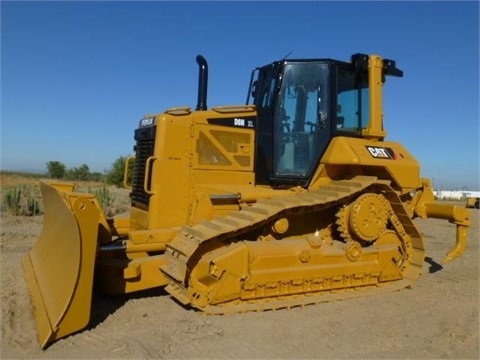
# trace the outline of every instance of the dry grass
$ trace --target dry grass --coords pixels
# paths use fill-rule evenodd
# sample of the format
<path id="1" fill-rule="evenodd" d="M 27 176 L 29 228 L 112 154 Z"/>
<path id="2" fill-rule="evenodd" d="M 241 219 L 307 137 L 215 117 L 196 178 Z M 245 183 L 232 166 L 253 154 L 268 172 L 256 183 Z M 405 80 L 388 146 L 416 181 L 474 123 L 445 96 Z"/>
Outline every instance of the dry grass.
<path id="1" fill-rule="evenodd" d="M 129 190 L 106 185 L 100 182 L 86 181 L 71 181 L 75 186 L 75 192 L 103 195 L 101 199 L 97 197 L 102 206 L 106 216 L 111 216 L 128 211 L 130 205 L 129 194 Z M 0 172 L 0 208 L 3 216 L 7 209 L 4 207 L 4 197 L 6 193 L 15 189 L 22 189 L 23 194 L 27 194 L 28 197 L 37 200 L 40 204 L 40 212 L 44 212 L 43 205 L 43 200 L 40 189 L 40 181 L 48 182 L 53 180 L 40 175 L 16 173 L 10 172 Z"/>
<path id="2" fill-rule="evenodd" d="M 39 179 L 41 179 L 41 175 L 26 174 L 18 173 L 4 172 L 0 172 L 0 184 L 2 195 L 4 192 L 4 190 L 10 187 L 25 185 L 34 185 L 38 184 Z"/>

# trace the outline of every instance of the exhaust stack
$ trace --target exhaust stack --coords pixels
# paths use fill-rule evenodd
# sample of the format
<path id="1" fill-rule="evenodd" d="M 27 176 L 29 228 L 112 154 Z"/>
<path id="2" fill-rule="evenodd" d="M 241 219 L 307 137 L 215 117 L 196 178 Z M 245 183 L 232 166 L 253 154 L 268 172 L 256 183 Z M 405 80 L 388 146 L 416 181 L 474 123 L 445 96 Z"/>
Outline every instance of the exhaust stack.
<path id="1" fill-rule="evenodd" d="M 207 110 L 207 96 L 208 74 L 208 65 L 206 60 L 201 54 L 196 57 L 197 64 L 199 65 L 199 72 L 198 93 L 198 97 L 196 110 L 200 110 L 202 111 Z"/>

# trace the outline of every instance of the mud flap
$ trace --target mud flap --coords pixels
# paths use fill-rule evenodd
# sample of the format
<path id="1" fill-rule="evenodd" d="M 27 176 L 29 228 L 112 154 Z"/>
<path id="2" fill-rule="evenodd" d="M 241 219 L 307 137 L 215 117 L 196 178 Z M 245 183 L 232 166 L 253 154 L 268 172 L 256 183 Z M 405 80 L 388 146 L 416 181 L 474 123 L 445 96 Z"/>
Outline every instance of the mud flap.
<path id="1" fill-rule="evenodd" d="M 32 249 L 23 259 L 23 264 L 26 280 L 35 310 L 39 342 L 42 349 L 52 342 L 58 339 L 82 329 L 88 325 L 90 318 L 95 259 L 97 246 L 97 238 L 100 210 L 95 204 L 94 197 L 87 194 L 80 196 L 76 194 L 69 197 L 69 193 L 58 191 L 53 187 L 41 182 L 41 188 L 44 200 L 45 212 L 43 229 L 40 237 Z"/>

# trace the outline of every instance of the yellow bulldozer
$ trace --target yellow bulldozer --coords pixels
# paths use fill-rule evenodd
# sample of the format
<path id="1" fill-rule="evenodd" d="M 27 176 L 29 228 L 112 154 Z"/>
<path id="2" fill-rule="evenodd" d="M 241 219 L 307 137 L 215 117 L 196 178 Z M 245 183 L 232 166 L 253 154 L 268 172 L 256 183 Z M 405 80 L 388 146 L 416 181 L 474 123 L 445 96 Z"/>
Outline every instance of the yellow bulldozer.
<path id="1" fill-rule="evenodd" d="M 466 208 L 474 208 L 479 209 L 480 207 L 480 197 L 471 196 L 467 196 L 466 199 Z"/>
<path id="2" fill-rule="evenodd" d="M 188 107 L 171 108 L 162 113 L 143 117 L 135 131 L 134 157 L 127 161 L 131 204 L 129 216 L 125 218 L 106 218 L 94 195 L 74 192 L 74 183 L 41 183 L 46 213 L 41 237 L 22 261 L 35 312 L 40 346 L 44 348 L 54 341 L 88 327 L 93 292 L 126 293 L 161 287 L 184 305 L 211 314 L 278 309 L 386 292 L 410 286 L 421 273 L 425 255 L 422 235 L 412 220 L 416 217 L 444 219 L 456 224 L 456 245 L 446 254 L 445 262 L 457 257 L 465 250 L 470 219 L 467 208 L 435 203 L 430 181 L 420 177 L 420 165 L 401 144 L 385 140 L 386 133 L 383 127 L 382 89 L 387 76 L 404 76 L 393 61 L 376 55 L 354 54 L 349 61 L 326 59 L 285 59 L 253 69 L 245 105 L 207 107 L 208 64 L 203 56 L 197 56 L 199 71 L 198 100 L 195 111 Z"/>

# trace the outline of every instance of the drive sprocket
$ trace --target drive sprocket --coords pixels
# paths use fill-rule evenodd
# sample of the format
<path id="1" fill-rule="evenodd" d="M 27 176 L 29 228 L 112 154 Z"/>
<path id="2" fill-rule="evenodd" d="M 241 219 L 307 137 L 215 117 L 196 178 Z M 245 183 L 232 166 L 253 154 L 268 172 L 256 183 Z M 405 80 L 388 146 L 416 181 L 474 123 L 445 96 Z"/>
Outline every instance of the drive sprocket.
<path id="1" fill-rule="evenodd" d="M 387 229 L 388 213 L 387 201 L 381 194 L 366 193 L 359 196 L 352 204 L 342 207 L 336 214 L 337 219 L 336 224 L 340 235 L 345 241 L 354 240 L 360 240 L 369 243 L 371 243 L 378 239 Z"/>

